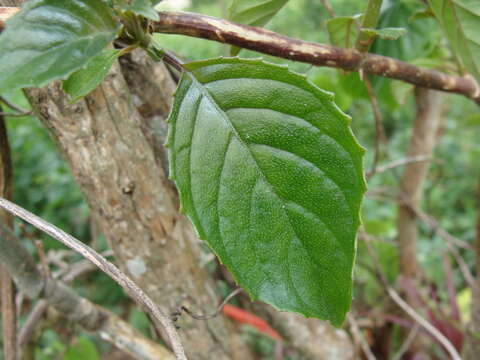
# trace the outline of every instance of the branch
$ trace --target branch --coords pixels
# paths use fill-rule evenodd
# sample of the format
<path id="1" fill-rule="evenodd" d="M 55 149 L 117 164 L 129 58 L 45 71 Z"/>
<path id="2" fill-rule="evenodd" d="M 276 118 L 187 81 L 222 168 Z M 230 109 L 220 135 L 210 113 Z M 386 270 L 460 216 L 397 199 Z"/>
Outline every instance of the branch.
<path id="1" fill-rule="evenodd" d="M 354 49 L 346 49 L 294 39 L 264 29 L 232 23 L 226 20 L 199 14 L 176 12 L 159 12 L 160 21 L 153 23 L 153 31 L 162 33 L 177 34 L 206 39 L 237 46 L 270 55 L 291 60 L 308 63 L 318 66 L 325 66 L 343 69 L 349 71 L 362 71 L 366 73 L 399 80 L 419 86 L 443 91 L 461 94 L 475 101 L 480 105 L 480 87 L 471 76 L 464 77 L 452 76 L 438 71 L 423 68 L 391 58 L 373 54 L 364 54 Z"/>
<path id="2" fill-rule="evenodd" d="M 145 308 L 158 327 L 163 327 L 168 335 L 177 358 L 181 360 L 187 360 L 178 334 L 170 318 L 160 310 L 156 304 L 127 276 L 115 266 L 82 242 L 35 215 L 5 199 L 0 198 L 0 206 L 12 214 L 21 218 L 42 231 L 46 233 L 70 248 L 76 251 L 94 264 L 114 280 L 140 305 Z M 17 281 L 29 280 L 30 286 L 18 286 L 26 290 L 27 295 L 35 297 L 42 291 L 43 287 L 37 280 L 38 276 L 33 274 L 32 266 L 36 270 L 35 263 L 29 267 L 31 276 L 27 276 L 19 278 L 12 277 Z M 6 261 L 4 256 L 17 258 L 11 261 L 17 262 L 16 266 L 23 265 L 23 259 L 9 247 L 2 248 L 2 244 L 0 242 L 0 259 Z"/>
<path id="3" fill-rule="evenodd" d="M 391 58 L 373 54 L 364 54 L 354 49 L 347 49 L 290 38 L 265 29 L 232 23 L 226 20 L 199 14 L 180 12 L 159 12 L 160 20 L 151 24 L 154 32 L 183 35 L 207 39 L 248 49 L 281 58 L 308 63 L 317 66 L 325 66 L 342 69 L 348 71 L 362 71 L 366 73 L 399 80 L 419 86 L 447 92 L 457 93 L 471 99 L 480 104 L 480 87 L 471 75 L 463 77 L 453 76 L 434 70 L 418 67 L 402 61 Z M 5 21 L 19 11 L 19 8 L 0 7 L 0 32 L 5 26 Z"/>

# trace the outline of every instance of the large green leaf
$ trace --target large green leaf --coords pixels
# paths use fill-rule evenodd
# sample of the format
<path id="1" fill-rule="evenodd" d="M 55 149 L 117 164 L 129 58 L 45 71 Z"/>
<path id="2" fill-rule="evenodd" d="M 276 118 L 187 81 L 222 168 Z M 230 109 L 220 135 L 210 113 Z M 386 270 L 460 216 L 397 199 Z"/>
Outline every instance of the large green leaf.
<path id="1" fill-rule="evenodd" d="M 234 22 L 253 26 L 262 27 L 266 25 L 281 9 L 289 0 L 233 0 L 228 10 L 228 19 Z M 232 46 L 231 49 L 231 55 L 237 55 L 240 50 L 240 48 Z"/>
<path id="2" fill-rule="evenodd" d="M 301 75 L 290 72 L 286 68 L 256 60 L 231 58 L 194 62 L 186 65 L 187 71 L 182 77 L 171 114 L 168 146 L 172 178 L 179 189 L 182 209 L 192 221 L 200 237 L 206 241 L 242 287 L 246 289 L 253 299 L 260 299 L 280 309 L 329 320 L 336 325 L 341 324 L 351 303 L 352 269 L 354 260 L 356 232 L 359 225 L 359 208 L 365 189 L 362 167 L 363 148 L 357 143 L 349 127 L 349 118 L 339 110 L 333 101 L 333 95 L 318 88 Z"/>
<path id="3" fill-rule="evenodd" d="M 429 0 L 432 9 L 435 15 L 445 32 L 453 50 L 460 63 L 480 82 L 480 1 L 476 0 Z"/>
<path id="4" fill-rule="evenodd" d="M 120 26 L 115 20 L 109 7 L 102 0 L 32 0 L 26 2 L 21 12 L 12 18 L 7 24 L 6 29 L 0 37 L 0 93 L 23 87 L 32 86 L 40 87 L 55 79 L 64 78 L 84 65 L 104 48 L 115 38 Z"/>

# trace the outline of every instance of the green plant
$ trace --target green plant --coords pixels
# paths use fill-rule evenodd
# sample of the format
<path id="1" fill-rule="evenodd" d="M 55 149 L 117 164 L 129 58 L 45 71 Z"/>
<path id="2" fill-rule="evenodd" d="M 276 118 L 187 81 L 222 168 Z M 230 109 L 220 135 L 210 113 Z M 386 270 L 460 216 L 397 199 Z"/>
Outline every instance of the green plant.
<path id="1" fill-rule="evenodd" d="M 460 93 L 478 102 L 480 98 L 475 80 L 447 75 L 366 53 L 375 39 L 394 40 L 405 34 L 405 28 L 376 29 L 381 1 L 370 1 L 361 23 L 354 17 L 334 18 L 328 25 L 333 44 L 344 48 L 294 42 L 274 34 L 263 35 L 261 31 L 199 16 L 158 13 L 153 8 L 159 1 L 31 0 L 9 21 L 0 39 L 0 94 L 26 87 L 41 87 L 55 80 L 62 80 L 64 90 L 71 95 L 72 102 L 79 100 L 100 84 L 117 58 L 141 47 L 155 60 L 164 61 L 182 74 L 169 121 L 169 155 L 171 175 L 178 188 L 183 210 L 193 223 L 200 237 L 205 240 L 251 297 L 271 304 L 276 308 L 328 320 L 337 325 L 341 325 L 351 304 L 353 266 L 356 248 L 356 233 L 360 223 L 359 212 L 365 188 L 362 161 L 364 150 L 355 139 L 349 126 L 349 118 L 338 109 L 331 94 L 315 86 L 304 77 L 285 68 L 262 61 L 233 58 L 218 58 L 188 63 L 181 62 L 153 38 L 152 31 L 185 34 L 230 43 L 232 55 L 239 52 L 239 46 L 290 59 L 365 73 L 382 74 L 414 84 Z M 266 24 L 287 1 L 266 1 L 263 7 L 239 0 L 233 2 L 229 15 L 233 21 L 260 26 Z M 478 46 L 471 32 L 465 31 L 460 38 L 459 62 L 479 80 L 474 55 Z M 473 2 L 444 0 L 470 22 L 478 20 L 477 6 Z M 450 22 L 442 16 L 440 2 L 431 0 L 432 8 L 454 42 Z M 466 2 L 472 6 L 472 13 L 465 14 Z"/>

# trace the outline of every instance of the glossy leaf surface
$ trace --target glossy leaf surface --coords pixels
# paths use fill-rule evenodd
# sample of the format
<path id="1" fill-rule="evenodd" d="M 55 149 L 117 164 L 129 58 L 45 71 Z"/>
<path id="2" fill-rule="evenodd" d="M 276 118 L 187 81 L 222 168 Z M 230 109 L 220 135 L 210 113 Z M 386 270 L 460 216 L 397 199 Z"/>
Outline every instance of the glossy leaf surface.
<path id="1" fill-rule="evenodd" d="M 75 102 L 87 95 L 97 87 L 103 80 L 108 73 L 115 60 L 120 56 L 121 50 L 106 49 L 90 60 L 84 69 L 81 69 L 72 74 L 68 79 L 64 81 L 63 86 L 64 91 L 70 95 L 72 99 L 71 101 Z"/>
<path id="2" fill-rule="evenodd" d="M 282 8 L 289 0 L 233 0 L 228 11 L 228 19 L 234 22 L 253 26 L 262 27 L 266 25 Z M 231 55 L 237 55 L 240 50 L 241 49 L 232 45 L 231 50 Z"/>
<path id="3" fill-rule="evenodd" d="M 443 28 L 446 34 L 450 44 L 459 62 L 480 82 L 480 1 L 476 0 L 429 0 L 432 9 L 436 17 Z"/>
<path id="4" fill-rule="evenodd" d="M 0 37 L 0 93 L 28 86 L 40 87 L 55 79 L 64 78 L 84 65 L 114 39 L 120 27 L 114 18 L 109 7 L 103 1 L 97 0 L 32 0 L 25 3 L 21 11 L 8 22 L 6 29 Z"/>
<path id="5" fill-rule="evenodd" d="M 290 72 L 286 68 L 256 60 L 230 58 L 190 63 L 179 85 L 171 115 L 168 145 L 172 178 L 179 189 L 182 209 L 192 221 L 200 237 L 205 240 L 231 272 L 239 284 L 246 289 L 253 299 L 260 299 L 280 309 L 329 320 L 336 325 L 341 324 L 350 305 L 352 294 L 352 269 L 354 260 L 356 231 L 359 225 L 359 206 L 365 190 L 362 167 L 363 149 L 356 141 L 349 127 L 349 118 L 338 109 L 332 100 L 333 96 L 310 83 L 303 76 Z"/>

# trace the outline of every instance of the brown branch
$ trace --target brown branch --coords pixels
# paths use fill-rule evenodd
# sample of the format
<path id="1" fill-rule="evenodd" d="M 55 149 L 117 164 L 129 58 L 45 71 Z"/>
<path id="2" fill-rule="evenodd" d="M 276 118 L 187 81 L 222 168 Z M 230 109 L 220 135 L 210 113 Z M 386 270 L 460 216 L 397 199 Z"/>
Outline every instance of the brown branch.
<path id="1" fill-rule="evenodd" d="M 308 63 L 317 66 L 326 66 L 351 71 L 362 71 L 366 73 L 399 80 L 419 86 L 463 95 L 480 104 L 480 87 L 470 75 L 463 77 L 449 75 L 438 71 L 419 67 L 396 59 L 373 54 L 364 54 L 354 49 L 347 49 L 305 41 L 281 35 L 268 30 L 245 25 L 236 24 L 225 20 L 205 15 L 182 12 L 159 12 L 160 20 L 151 24 L 153 31 L 162 33 L 183 35 L 211 40 L 244 48 L 281 58 Z M 5 21 L 17 12 L 19 8 L 10 8 L 0 7 L 0 32 L 5 26 Z"/>
<path id="2" fill-rule="evenodd" d="M 381 156 L 381 147 L 382 143 L 386 142 L 385 132 L 382 123 L 382 116 L 379 103 L 375 91 L 371 82 L 368 76 L 364 76 L 364 83 L 368 93 L 370 100 L 374 116 L 375 126 L 375 148 L 374 157 L 371 169 L 368 173 L 366 177 L 368 179 L 375 174 L 377 170 L 377 166 Z"/>
<path id="3" fill-rule="evenodd" d="M 373 54 L 363 54 L 354 49 L 346 49 L 294 39 L 264 29 L 232 23 L 226 20 L 199 14 L 176 12 L 159 12 L 160 20 L 153 24 L 153 31 L 163 33 L 178 34 L 207 39 L 248 49 L 274 56 L 291 60 L 308 63 L 318 66 L 325 66 L 343 69 L 349 71 L 362 71 L 366 73 L 399 80 L 423 87 L 461 94 L 475 101 L 480 104 L 480 87 L 472 77 L 461 77 L 453 76 L 434 70 L 418 67 L 395 59 Z"/>

